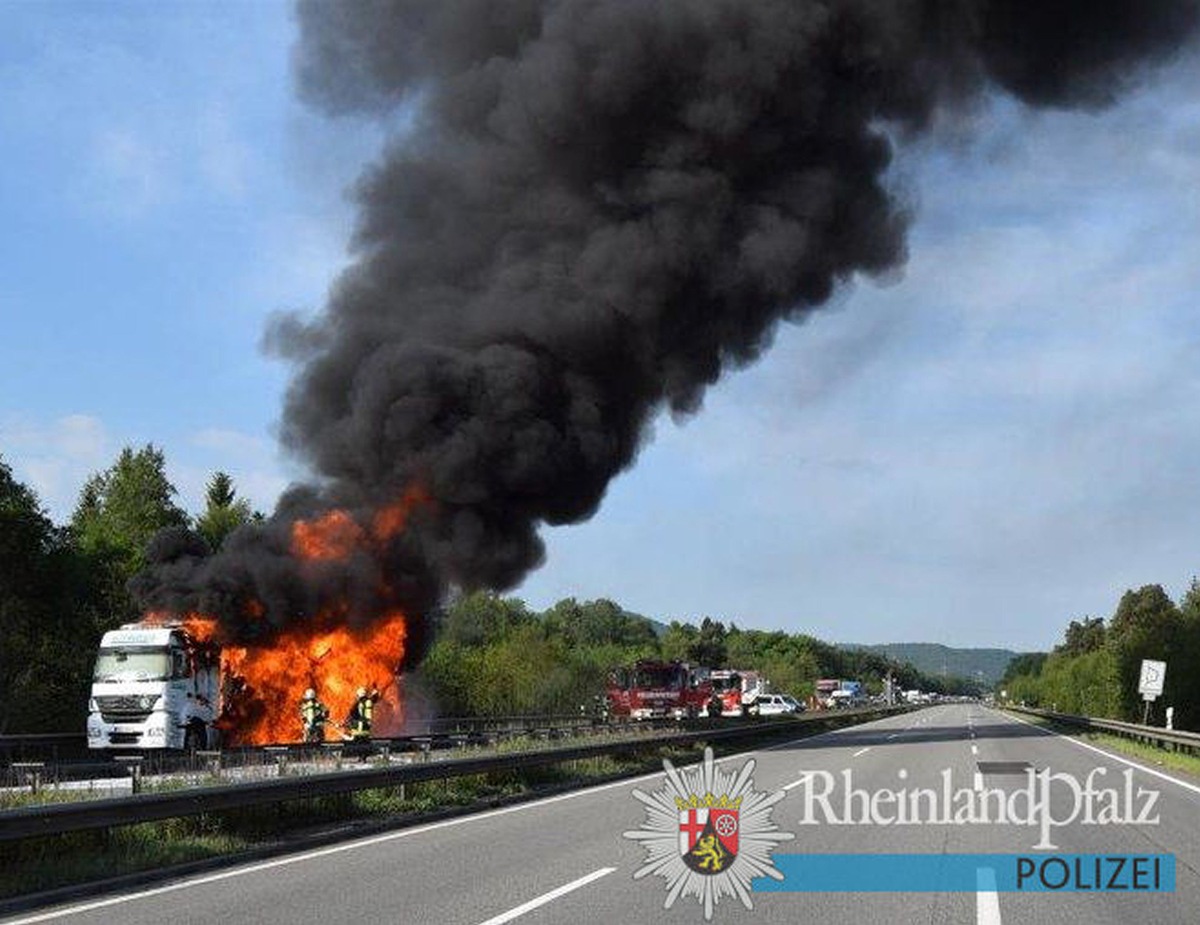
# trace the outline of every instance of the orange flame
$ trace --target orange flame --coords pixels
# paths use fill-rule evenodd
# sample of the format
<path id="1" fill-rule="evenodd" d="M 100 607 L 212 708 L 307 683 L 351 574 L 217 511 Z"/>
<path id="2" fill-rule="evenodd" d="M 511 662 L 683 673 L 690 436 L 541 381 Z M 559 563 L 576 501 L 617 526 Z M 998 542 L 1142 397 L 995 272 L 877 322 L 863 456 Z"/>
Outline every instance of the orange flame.
<path id="1" fill-rule="evenodd" d="M 308 561 L 342 561 L 363 544 L 364 532 L 347 512 L 336 508 L 318 518 L 311 520 L 297 520 L 292 526 L 292 553 L 298 558 Z"/>
<path id="2" fill-rule="evenodd" d="M 385 542 L 402 532 L 412 511 L 416 506 L 429 503 L 431 499 L 426 491 L 420 485 L 411 485 L 404 493 L 400 500 L 379 510 L 374 516 L 372 524 L 372 535 L 379 542 Z"/>
<path id="3" fill-rule="evenodd" d="M 225 710 L 222 724 L 228 736 L 240 744 L 265 744 L 297 741 L 303 736 L 299 708 L 305 689 L 311 687 L 329 709 L 331 722 L 325 726 L 326 739 L 332 741 L 341 738 L 336 724 L 345 720 L 356 699 L 358 687 L 378 688 L 382 696 L 375 709 L 374 735 L 396 734 L 403 724 L 403 711 L 396 675 L 405 651 L 406 623 L 402 612 L 393 612 L 362 631 L 343 626 L 328 628 L 294 626 L 277 635 L 267 647 L 225 645 L 221 655 Z M 194 613 L 185 620 L 185 628 L 200 641 L 211 639 L 218 628 L 215 619 Z"/>
<path id="4" fill-rule="evenodd" d="M 292 527 L 292 555 L 306 561 L 343 561 L 357 550 L 366 548 L 370 543 L 381 544 L 390 540 L 403 531 L 414 508 L 431 500 L 428 494 L 420 485 L 411 485 L 399 500 L 378 510 L 372 517 L 369 534 L 346 510 L 334 509 L 318 517 L 308 520 L 297 520 Z"/>
<path id="5" fill-rule="evenodd" d="M 243 744 L 267 744 L 300 740 L 303 732 L 299 708 L 305 689 L 312 687 L 331 714 L 324 734 L 329 741 L 340 738 L 338 724 L 345 721 L 360 687 L 377 688 L 382 695 L 374 710 L 374 734 L 396 734 L 403 725 L 403 705 L 396 676 L 405 654 L 406 618 L 399 610 L 386 614 L 361 631 L 345 626 L 350 608 L 343 602 L 327 609 L 309 624 L 288 626 L 262 645 L 224 645 L 222 649 L 223 713 L 220 723 L 231 740 Z M 313 519 L 294 521 L 291 531 L 291 554 L 304 562 L 342 562 L 356 552 L 383 545 L 404 531 L 414 507 L 432 502 L 424 488 L 412 484 L 397 501 L 376 511 L 365 528 L 347 511 L 335 508 Z M 219 622 L 208 614 L 150 612 L 142 621 L 157 624 L 182 622 L 186 630 L 200 642 L 221 642 Z M 262 602 L 251 599 L 243 603 L 244 616 L 258 620 L 267 618 Z M 386 598 L 389 588 L 383 581 L 380 589 Z"/>

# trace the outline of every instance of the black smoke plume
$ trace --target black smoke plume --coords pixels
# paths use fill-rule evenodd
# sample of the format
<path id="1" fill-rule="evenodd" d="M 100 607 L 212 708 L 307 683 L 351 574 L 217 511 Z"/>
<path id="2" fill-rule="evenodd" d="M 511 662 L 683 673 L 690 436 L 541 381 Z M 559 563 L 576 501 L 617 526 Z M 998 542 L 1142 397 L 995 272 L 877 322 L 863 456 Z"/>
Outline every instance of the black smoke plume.
<path id="1" fill-rule="evenodd" d="M 1197 24 L 1197 3 L 1162 0 L 1019 2 L 1015 0 L 804 1 L 796 0 L 504 0 L 307 0 L 299 5 L 298 77 L 304 98 L 331 114 L 377 115 L 395 136 L 355 189 L 362 210 L 353 244 L 356 261 L 337 281 L 325 310 L 314 322 L 288 318 L 273 324 L 268 342 L 297 366 L 283 414 L 283 442 L 315 472 L 314 486 L 288 492 L 269 524 L 243 530 L 215 557 L 168 536 L 157 544 L 154 567 L 135 584 L 147 605 L 214 609 L 238 634 L 256 631 L 244 615 L 249 597 L 265 604 L 267 628 L 312 616 L 340 596 L 362 620 L 395 602 L 422 613 L 450 586 L 509 588 L 543 560 L 540 525 L 578 522 L 594 513 L 611 478 L 632 463 L 656 413 L 692 413 L 724 371 L 752 362 L 768 347 L 780 320 L 801 320 L 856 274 L 881 275 L 903 264 L 909 213 L 887 185 L 893 146 L 928 130 L 940 114 L 967 109 L 989 91 L 1011 94 L 1031 106 L 1100 108 L 1183 47 Z M 290 551 L 290 523 L 339 505 L 361 522 L 415 484 L 428 494 L 405 533 L 339 563 L 299 566 Z"/>

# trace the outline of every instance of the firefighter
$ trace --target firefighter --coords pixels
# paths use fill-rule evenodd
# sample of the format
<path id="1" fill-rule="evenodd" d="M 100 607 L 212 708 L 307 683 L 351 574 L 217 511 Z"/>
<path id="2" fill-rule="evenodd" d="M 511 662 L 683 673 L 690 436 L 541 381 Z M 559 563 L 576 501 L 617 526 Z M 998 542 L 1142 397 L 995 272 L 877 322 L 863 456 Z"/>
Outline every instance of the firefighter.
<path id="1" fill-rule="evenodd" d="M 324 740 L 324 725 L 329 717 L 329 710 L 317 697 L 314 689 L 309 688 L 305 692 L 300 704 L 300 713 L 304 729 L 304 742 L 309 743 L 318 743 Z"/>
<path id="2" fill-rule="evenodd" d="M 372 725 L 374 704 L 380 697 L 379 691 L 373 687 L 370 691 L 361 686 L 356 692 L 356 700 L 349 713 L 345 724 L 351 740 L 366 740 L 370 738 Z"/>

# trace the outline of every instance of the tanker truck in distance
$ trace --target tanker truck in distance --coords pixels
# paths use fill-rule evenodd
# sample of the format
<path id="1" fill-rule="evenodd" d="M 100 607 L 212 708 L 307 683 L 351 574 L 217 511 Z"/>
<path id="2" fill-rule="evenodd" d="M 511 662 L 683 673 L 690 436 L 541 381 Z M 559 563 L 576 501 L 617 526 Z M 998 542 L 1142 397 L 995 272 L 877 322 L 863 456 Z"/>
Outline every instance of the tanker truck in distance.
<path id="1" fill-rule="evenodd" d="M 103 634 L 96 661 L 87 718 L 88 745 L 90 749 L 193 750 L 216 746 L 218 734 L 215 724 L 221 713 L 220 647 L 195 640 L 181 625 L 129 624 Z"/>

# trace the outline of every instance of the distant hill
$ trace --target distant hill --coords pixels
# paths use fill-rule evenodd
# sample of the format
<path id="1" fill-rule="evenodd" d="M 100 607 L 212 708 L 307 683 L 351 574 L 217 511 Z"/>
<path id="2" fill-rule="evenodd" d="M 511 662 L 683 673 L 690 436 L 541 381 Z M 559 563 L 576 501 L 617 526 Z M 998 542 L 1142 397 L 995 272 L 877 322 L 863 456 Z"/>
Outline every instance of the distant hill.
<path id="1" fill-rule="evenodd" d="M 841 643 L 840 648 L 866 650 L 881 654 L 900 662 L 908 662 L 923 673 L 932 676 L 950 675 L 968 679 L 981 679 L 986 683 L 993 684 L 1000 680 L 1008 664 L 1018 653 L 1007 649 L 973 648 L 955 648 L 933 643 L 897 643 L 869 645 Z"/>

